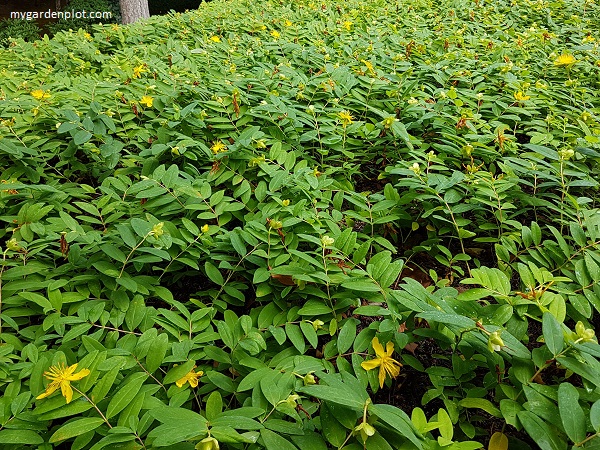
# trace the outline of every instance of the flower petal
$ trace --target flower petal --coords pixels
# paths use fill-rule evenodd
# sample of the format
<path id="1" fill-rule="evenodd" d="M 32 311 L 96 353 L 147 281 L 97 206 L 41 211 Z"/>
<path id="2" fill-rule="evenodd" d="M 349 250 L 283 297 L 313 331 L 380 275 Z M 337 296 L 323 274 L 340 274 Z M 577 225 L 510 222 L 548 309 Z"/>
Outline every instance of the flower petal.
<path id="1" fill-rule="evenodd" d="M 62 371 L 62 375 L 64 378 L 68 378 L 74 373 L 77 368 L 78 364 L 76 363 L 68 367 L 64 367 Z"/>
<path id="2" fill-rule="evenodd" d="M 378 379 L 379 377 L 380 388 L 383 388 L 385 382 L 386 376 L 386 371 L 383 364 L 382 364 L 380 368 L 379 374 Z"/>
<path id="3" fill-rule="evenodd" d="M 58 389 L 59 385 L 60 384 L 56 382 L 52 382 L 46 387 L 46 391 L 36 397 L 36 399 L 42 399 L 47 397 L 53 393 Z"/>
<path id="4" fill-rule="evenodd" d="M 383 347 L 380 343 L 377 337 L 374 337 L 372 341 L 372 347 L 379 358 L 386 356 Z"/>
<path id="5" fill-rule="evenodd" d="M 382 361 L 380 358 L 376 358 L 371 360 L 362 362 L 361 365 L 362 368 L 368 371 L 368 370 L 372 370 L 380 366 Z"/>
<path id="6" fill-rule="evenodd" d="M 71 376 L 67 376 L 64 378 L 70 381 L 75 381 L 80 380 L 91 373 L 89 369 L 82 369 L 81 371 L 75 374 L 69 375 Z"/>
<path id="7" fill-rule="evenodd" d="M 62 394 L 66 399 L 67 404 L 71 402 L 73 395 L 73 391 L 70 385 L 69 381 L 64 380 L 60 384 Z"/>
<path id="8" fill-rule="evenodd" d="M 389 341 L 386 345 L 386 351 L 385 353 L 388 357 L 392 355 L 394 351 L 394 343 L 391 341 Z"/>
<path id="9" fill-rule="evenodd" d="M 180 388 L 184 386 L 188 380 L 187 375 L 176 381 L 176 386 Z"/>

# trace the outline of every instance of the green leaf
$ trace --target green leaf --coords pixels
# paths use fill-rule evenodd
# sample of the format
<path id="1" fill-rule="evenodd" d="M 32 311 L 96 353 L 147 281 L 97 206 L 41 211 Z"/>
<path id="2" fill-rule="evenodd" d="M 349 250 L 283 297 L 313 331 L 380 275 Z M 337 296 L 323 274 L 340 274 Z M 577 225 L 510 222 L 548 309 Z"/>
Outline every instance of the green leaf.
<path id="1" fill-rule="evenodd" d="M 91 133 L 85 130 L 80 130 L 74 135 L 73 140 L 74 144 L 78 146 L 83 144 L 91 139 L 92 135 Z"/>
<path id="2" fill-rule="evenodd" d="M 168 337 L 167 333 L 161 333 L 154 339 L 150 345 L 149 351 L 146 357 L 146 368 L 148 372 L 152 373 L 156 371 L 162 364 L 169 346 Z"/>
<path id="3" fill-rule="evenodd" d="M 568 382 L 562 382 L 558 388 L 558 406 L 562 423 L 570 440 L 576 443 L 581 442 L 586 436 L 586 419 L 582 408 L 579 403 L 579 394 L 576 388 Z"/>
<path id="4" fill-rule="evenodd" d="M 599 431 L 600 433 L 600 400 L 595 401 L 590 409 L 590 421 L 594 430 L 598 433 Z"/>
<path id="5" fill-rule="evenodd" d="M 251 389 L 259 383 L 261 379 L 271 375 L 275 372 L 270 368 L 261 368 L 256 370 L 255 370 L 242 379 L 238 387 L 238 392 L 242 392 Z"/>
<path id="6" fill-rule="evenodd" d="M 488 450 L 508 450 L 508 446 L 509 444 L 507 436 L 501 432 L 496 432 L 491 436 L 488 447 Z"/>
<path id="7" fill-rule="evenodd" d="M 148 435 L 148 439 L 152 441 L 152 447 L 163 447 L 181 443 L 199 436 L 203 438 L 206 434 L 206 426 L 203 431 L 202 429 L 188 426 L 185 422 L 183 423 L 171 423 L 163 424 L 153 429 Z"/>
<path id="8" fill-rule="evenodd" d="M 554 428 L 550 426 L 539 417 L 531 412 L 527 411 L 521 411 L 516 415 L 528 433 L 541 450 L 567 450 L 567 443 L 558 436 Z"/>
<path id="9" fill-rule="evenodd" d="M 217 371 L 211 370 L 206 373 L 208 380 L 219 388 L 225 391 L 225 392 L 232 393 L 236 391 L 235 385 L 231 378 Z"/>
<path id="10" fill-rule="evenodd" d="M 500 408 L 503 417 L 507 424 L 518 427 L 517 413 L 523 410 L 521 404 L 511 399 L 502 399 L 500 402 Z"/>
<path id="11" fill-rule="evenodd" d="M 260 435 L 262 439 L 267 450 L 298 450 L 296 446 L 286 439 L 271 431 L 265 428 L 260 430 Z"/>
<path id="12" fill-rule="evenodd" d="M 88 418 L 83 418 L 75 420 L 66 424 L 61 427 L 50 437 L 49 442 L 54 443 L 78 436 L 84 433 L 94 430 L 104 423 L 103 418 L 90 417 Z"/>
<path id="13" fill-rule="evenodd" d="M 320 418 L 322 429 L 322 434 L 324 438 L 336 448 L 340 447 L 345 440 L 347 431 L 345 427 L 336 419 L 335 414 L 331 411 L 329 407 L 332 403 L 322 402 L 320 410 Z"/>
<path id="14" fill-rule="evenodd" d="M 486 399 L 480 398 L 464 398 L 458 402 L 458 405 L 465 408 L 476 408 L 481 409 L 485 411 L 489 414 L 495 417 L 502 418 L 502 414 L 500 410 L 490 401 Z"/>
<path id="15" fill-rule="evenodd" d="M 223 286 L 224 282 L 223 276 L 220 272 L 213 264 L 206 260 L 205 265 L 205 270 L 207 275 L 211 281 L 212 281 L 219 286 Z"/>
<path id="16" fill-rule="evenodd" d="M 429 322 L 436 322 L 445 325 L 454 325 L 462 329 L 471 329 L 475 327 L 475 322 L 471 319 L 457 314 L 453 314 L 435 311 L 429 312 L 422 312 L 416 316 L 424 319 Z"/>
<path id="17" fill-rule="evenodd" d="M 559 363 L 568 369 L 572 370 L 572 371 L 591 382 L 597 386 L 600 386 L 600 374 L 595 371 L 588 365 L 574 358 L 561 356 L 556 358 Z"/>
<path id="18" fill-rule="evenodd" d="M 554 356 L 558 355 L 562 350 L 564 346 L 564 336 L 562 326 L 551 313 L 547 312 L 543 313 L 542 329 L 545 342 L 548 348 L 553 355 Z"/>
<path id="19" fill-rule="evenodd" d="M 35 445 L 39 445 L 44 443 L 44 439 L 35 432 L 30 430 L 22 429 L 7 429 L 3 430 L 0 430 L 0 444 Z"/>
<path id="20" fill-rule="evenodd" d="M 381 291 L 380 286 L 373 281 L 370 281 L 366 279 L 362 279 L 356 278 L 358 279 L 352 279 L 343 283 L 342 282 L 342 287 L 352 290 L 364 292 L 377 292 Z"/>
<path id="21" fill-rule="evenodd" d="M 351 408 L 360 412 L 364 407 L 364 402 L 361 398 L 360 395 L 353 391 L 352 389 L 340 386 L 314 385 L 299 387 L 298 391 L 320 399 Z"/>
<path id="22" fill-rule="evenodd" d="M 187 361 L 180 365 L 175 366 L 171 369 L 169 371 L 165 376 L 163 380 L 163 384 L 168 384 L 173 383 L 177 381 L 183 377 L 192 370 L 195 366 L 195 361 Z"/>
<path id="23" fill-rule="evenodd" d="M 147 377 L 146 373 L 139 372 L 131 375 L 129 379 L 113 396 L 107 407 L 106 414 L 106 418 L 111 418 L 123 410 L 133 399 L 136 396 Z"/>
<path id="24" fill-rule="evenodd" d="M 279 419 L 271 419 L 264 422 L 264 427 L 279 434 L 296 435 L 303 435 L 304 431 L 298 424 L 283 420 Z"/>
<path id="25" fill-rule="evenodd" d="M 299 353 L 303 354 L 305 349 L 305 345 L 304 338 L 299 326 L 291 323 L 285 323 L 285 331 L 288 337 L 294 346 L 299 352 Z"/>
<path id="26" fill-rule="evenodd" d="M 577 244 L 581 247 L 585 247 L 587 244 L 587 238 L 582 228 L 579 224 L 575 222 L 571 222 L 569 226 L 571 234 Z"/>
<path id="27" fill-rule="evenodd" d="M 355 319 L 349 318 L 342 327 L 339 332 L 337 343 L 338 351 L 341 354 L 345 353 L 352 345 L 356 336 L 356 331 L 357 327 Z"/>
<path id="28" fill-rule="evenodd" d="M 318 337 L 313 325 L 305 321 L 300 322 L 300 327 L 306 339 L 312 347 L 316 349 L 318 345 Z"/>
<path id="29" fill-rule="evenodd" d="M 292 435 L 291 439 L 298 448 L 302 450 L 327 450 L 327 446 L 325 442 L 322 437 L 318 434 L 314 432 L 308 430 L 304 430 L 304 435 Z"/>
<path id="30" fill-rule="evenodd" d="M 410 418 L 406 414 L 405 412 L 391 405 L 383 404 L 371 404 L 369 407 L 369 411 L 377 416 L 381 420 L 386 423 L 403 437 L 408 439 L 419 449 L 423 449 L 423 444 L 422 437 L 413 424 Z"/>
<path id="31" fill-rule="evenodd" d="M 439 424 L 438 428 L 442 439 L 446 442 L 448 442 L 452 440 L 454 429 L 451 419 L 447 411 L 441 408 L 438 410 L 437 419 Z M 440 441 L 438 438 L 438 442 Z"/>
<path id="32" fill-rule="evenodd" d="M 232 230 L 229 234 L 232 246 L 236 251 L 239 255 L 244 256 L 246 255 L 246 248 L 244 242 L 240 236 L 237 230 Z"/>
<path id="33" fill-rule="evenodd" d="M 309 299 L 304 305 L 297 313 L 301 315 L 314 316 L 326 314 L 331 314 L 332 312 L 331 308 L 325 304 L 323 300 Z"/>
<path id="34" fill-rule="evenodd" d="M 223 403 L 221 395 L 218 390 L 211 393 L 206 402 L 206 418 L 211 421 L 219 415 L 222 411 Z"/>

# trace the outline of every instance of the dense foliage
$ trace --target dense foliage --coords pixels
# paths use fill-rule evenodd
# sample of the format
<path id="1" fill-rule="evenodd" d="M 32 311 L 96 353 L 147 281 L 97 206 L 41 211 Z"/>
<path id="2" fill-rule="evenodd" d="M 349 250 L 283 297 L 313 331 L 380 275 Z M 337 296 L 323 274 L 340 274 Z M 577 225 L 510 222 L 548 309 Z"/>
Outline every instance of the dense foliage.
<path id="1" fill-rule="evenodd" d="M 111 19 L 95 19 L 83 18 L 79 19 L 73 18 L 65 19 L 61 19 L 49 24 L 47 28 L 51 36 L 61 31 L 76 30 L 81 28 L 91 32 L 94 24 L 101 23 L 121 23 L 121 18 L 119 0 L 70 0 L 70 2 L 63 7 L 63 11 L 111 12 Z"/>
<path id="2" fill-rule="evenodd" d="M 20 20 L 5 19 L 0 21 L 0 48 L 4 47 L 8 47 L 11 41 L 11 38 L 19 38 L 30 42 L 39 39 L 41 30 L 35 22 Z"/>
<path id="3" fill-rule="evenodd" d="M 600 8 L 591 1 L 427 1 L 216 1 L 190 13 L 159 17 L 131 26 L 96 26 L 93 32 L 64 32 L 34 43 L 16 41 L 0 53 L 0 244 L 0 445 L 4 448 L 137 449 L 141 448 L 311 450 L 465 449 L 594 448 L 600 444 L 600 348 L 595 337 L 600 305 L 600 210 L 597 203 L 600 154 Z"/>

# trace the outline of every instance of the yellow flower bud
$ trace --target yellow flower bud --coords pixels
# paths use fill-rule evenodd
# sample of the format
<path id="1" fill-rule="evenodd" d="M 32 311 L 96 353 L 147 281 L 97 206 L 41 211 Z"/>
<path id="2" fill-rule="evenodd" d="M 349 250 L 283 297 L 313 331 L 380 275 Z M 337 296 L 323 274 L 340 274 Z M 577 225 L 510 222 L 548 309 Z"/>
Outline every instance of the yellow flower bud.
<path id="1" fill-rule="evenodd" d="M 561 160 L 567 160 L 571 159 L 574 155 L 574 150 L 570 149 L 562 149 L 558 151 L 558 154 Z"/>
<path id="2" fill-rule="evenodd" d="M 281 229 L 283 226 L 282 222 L 278 220 L 270 220 L 269 223 L 269 227 L 273 229 Z"/>
<path id="3" fill-rule="evenodd" d="M 496 331 L 492 333 L 491 333 L 488 338 L 488 349 L 492 352 L 500 351 L 503 346 L 505 345 L 503 341 L 500 336 L 500 332 Z"/>
<path id="4" fill-rule="evenodd" d="M 210 225 L 206 224 L 201 227 L 202 234 L 203 233 L 207 233 L 209 230 L 209 226 Z"/>
<path id="5" fill-rule="evenodd" d="M 195 447 L 195 450 L 219 450 L 219 442 L 214 438 L 209 436 L 200 441 Z"/>
<path id="6" fill-rule="evenodd" d="M 324 236 L 322 237 L 321 238 L 321 242 L 324 247 L 326 247 L 334 244 L 335 241 L 336 240 L 328 236 Z"/>
<path id="7" fill-rule="evenodd" d="M 154 225 L 150 233 L 152 235 L 156 237 L 159 237 L 163 235 L 164 233 L 163 228 L 164 224 L 165 223 L 161 222 Z"/>
<path id="8" fill-rule="evenodd" d="M 11 238 L 11 239 L 7 241 L 7 248 L 10 250 L 20 252 L 23 248 L 18 242 L 15 238 Z"/>
<path id="9" fill-rule="evenodd" d="M 390 116 L 385 119 L 382 122 L 385 129 L 389 129 L 392 125 L 397 119 L 394 116 Z"/>
<path id="10" fill-rule="evenodd" d="M 376 431 L 374 427 L 364 420 L 361 424 L 354 428 L 354 434 L 359 433 L 362 439 L 363 443 L 370 437 L 374 435 Z"/>
<path id="11" fill-rule="evenodd" d="M 324 322 L 318 319 L 312 322 L 311 323 L 315 331 L 316 331 L 322 328 L 324 324 Z"/>
<path id="12" fill-rule="evenodd" d="M 312 372 L 310 372 L 303 377 L 303 382 L 305 386 L 309 385 L 313 385 L 316 384 L 316 379 Z"/>
<path id="13" fill-rule="evenodd" d="M 582 321 L 578 321 L 575 327 L 575 334 L 573 337 L 575 341 L 583 343 L 594 341 L 595 333 L 593 329 L 586 329 Z"/>

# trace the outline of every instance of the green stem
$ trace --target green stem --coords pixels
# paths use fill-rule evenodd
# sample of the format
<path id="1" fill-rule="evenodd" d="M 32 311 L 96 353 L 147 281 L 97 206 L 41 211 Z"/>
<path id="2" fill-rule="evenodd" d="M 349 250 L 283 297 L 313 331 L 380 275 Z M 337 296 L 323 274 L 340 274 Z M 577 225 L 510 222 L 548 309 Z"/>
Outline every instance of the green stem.
<path id="1" fill-rule="evenodd" d="M 153 234 L 152 230 L 151 232 L 150 230 L 143 238 L 130 252 L 127 256 L 125 261 L 124 262 L 118 277 L 116 278 L 121 278 L 127 263 L 133 254 L 145 241 L 149 236 Z"/>

